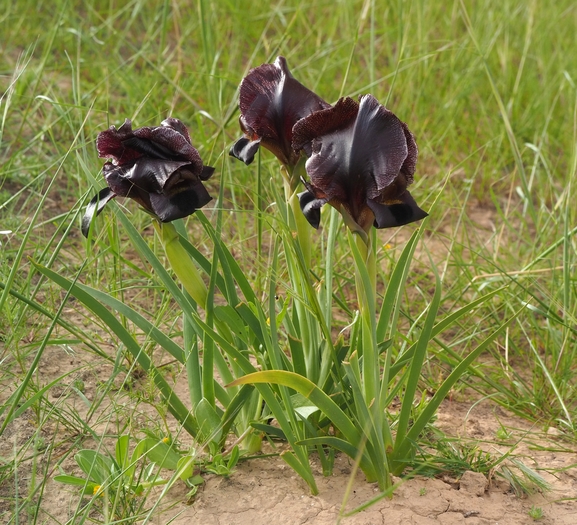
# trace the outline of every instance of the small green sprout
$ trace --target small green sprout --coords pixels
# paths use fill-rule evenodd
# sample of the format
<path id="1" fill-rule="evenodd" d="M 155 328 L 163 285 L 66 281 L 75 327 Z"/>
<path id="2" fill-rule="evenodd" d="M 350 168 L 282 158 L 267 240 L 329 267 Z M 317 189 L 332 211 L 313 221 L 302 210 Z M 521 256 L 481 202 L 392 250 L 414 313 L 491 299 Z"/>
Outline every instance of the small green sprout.
<path id="1" fill-rule="evenodd" d="M 510 439 L 512 435 L 513 434 L 502 425 L 501 424 L 496 432 L 496 439 L 500 441 L 506 441 Z"/>
<path id="2" fill-rule="evenodd" d="M 534 520 L 539 520 L 543 518 L 544 517 L 544 513 L 541 507 L 532 506 L 529 510 L 528 513 L 529 517 L 530 517 Z"/>

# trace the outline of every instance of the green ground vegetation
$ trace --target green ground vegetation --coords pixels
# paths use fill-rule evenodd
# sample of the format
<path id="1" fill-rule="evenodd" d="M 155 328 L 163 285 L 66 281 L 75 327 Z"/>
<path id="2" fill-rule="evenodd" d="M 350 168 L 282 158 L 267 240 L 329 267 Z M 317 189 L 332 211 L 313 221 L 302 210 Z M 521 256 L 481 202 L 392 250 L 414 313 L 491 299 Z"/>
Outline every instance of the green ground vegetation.
<path id="1" fill-rule="evenodd" d="M 217 446 L 225 437 L 214 426 L 190 429 L 175 448 L 179 456 L 160 457 L 151 442 L 178 443 L 181 430 L 159 392 L 159 375 L 171 388 L 191 377 L 187 359 L 165 353 L 152 326 L 180 345 L 189 342 L 181 305 L 143 254 L 147 249 L 169 268 L 150 218 L 132 202 L 120 201 L 100 216 L 88 242 L 80 235 L 79 222 L 89 198 L 103 185 L 95 143 L 97 133 L 130 117 L 135 127 L 155 125 L 170 115 L 184 121 L 205 163 L 217 168 L 206 185 L 214 199 L 203 211 L 206 222 L 193 215 L 185 223 L 189 242 L 210 262 L 220 242 L 232 257 L 228 267 L 220 253 L 220 275 L 246 281 L 266 316 L 292 298 L 294 278 L 283 263 L 289 249 L 278 243 L 284 191 L 277 160 L 265 150 L 249 168 L 228 156 L 228 149 L 240 133 L 238 125 L 238 84 L 251 68 L 285 55 L 294 76 L 329 102 L 370 92 L 410 126 L 420 149 L 412 195 L 431 215 L 419 234 L 401 295 L 395 299 L 396 327 L 388 351 L 394 365 L 434 323 L 472 307 L 424 345 L 422 371 L 414 385 L 414 421 L 464 357 L 492 338 L 451 389 L 452 398 L 477 400 L 485 397 L 543 428 L 555 427 L 570 440 L 577 432 L 575 378 L 577 344 L 575 279 L 577 216 L 575 178 L 577 171 L 577 67 L 574 55 L 577 6 L 573 1 L 457 0 L 448 2 L 360 0 L 292 0 L 258 3 L 246 1 L 21 1 L 9 3 L 0 15 L 0 435 L 0 517 L 14 523 L 44 523 L 51 513 L 42 506 L 46 486 L 57 475 L 77 474 L 76 484 L 89 493 L 70 510 L 72 522 L 108 519 L 149 515 L 159 501 L 134 500 L 159 483 L 154 468 L 169 469 L 168 479 L 188 478 L 193 492 L 199 470 L 229 474 L 238 459 L 238 448 Z M 333 288 L 330 332 L 337 347 L 338 333 L 348 334 L 357 308 L 350 244 L 336 242 L 330 272 Z M 379 306 L 407 243 L 419 225 L 376 232 Z M 114 309 L 118 329 L 86 307 L 58 278 L 102 291 L 146 320 L 145 325 Z M 326 227 L 312 234 L 311 267 L 313 286 L 323 287 L 329 269 L 323 263 L 331 232 L 346 235 L 339 222 L 329 228 L 329 211 L 324 209 Z M 445 439 L 429 439 L 426 446 L 462 458 L 493 468 L 498 461 L 447 446 Z M 137 442 L 151 466 L 131 464 L 128 458 Z M 215 402 L 232 401 L 215 386 L 205 421 L 211 421 Z M 128 481 L 98 489 L 112 472 L 121 472 Z M 132 352 L 120 335 L 122 329 L 143 351 Z M 135 242 L 121 217 L 128 217 L 141 241 Z M 291 337 L 280 335 L 280 348 L 288 356 Z M 270 395 L 285 401 L 282 387 L 270 387 Z M 272 439 L 266 418 L 255 426 Z M 154 373 L 138 358 L 145 354 L 156 366 Z M 201 352 L 222 352 L 217 339 L 214 348 L 199 347 Z M 100 482 L 91 468 L 100 460 Z M 215 357 L 216 368 L 231 356 Z"/>

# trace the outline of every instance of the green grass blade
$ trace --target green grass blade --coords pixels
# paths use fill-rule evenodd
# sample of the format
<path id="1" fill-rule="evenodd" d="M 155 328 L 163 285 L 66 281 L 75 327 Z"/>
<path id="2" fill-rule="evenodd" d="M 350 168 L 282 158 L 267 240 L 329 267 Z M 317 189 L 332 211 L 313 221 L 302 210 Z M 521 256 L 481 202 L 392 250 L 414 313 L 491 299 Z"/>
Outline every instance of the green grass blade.
<path id="1" fill-rule="evenodd" d="M 399 474 L 406 464 L 404 460 L 407 453 L 417 440 L 420 434 L 431 420 L 436 411 L 441 403 L 449 393 L 451 389 L 467 370 L 470 365 L 485 351 L 496 338 L 523 310 L 519 310 L 515 315 L 502 324 L 473 351 L 468 354 L 453 370 L 438 389 L 433 397 L 427 404 L 412 426 L 402 442 L 396 443 L 393 460 L 394 460 L 397 468 L 393 468 L 393 474 Z"/>
<path id="2" fill-rule="evenodd" d="M 234 302 L 230 301 L 236 283 L 240 289 L 248 302 L 256 302 L 257 299 L 255 295 L 254 288 L 247 279 L 246 274 L 241 268 L 226 246 L 222 241 L 213 227 L 206 217 L 201 212 L 197 212 L 197 216 L 214 243 L 223 272 L 224 277 L 227 282 L 225 290 L 228 290 L 230 305 L 235 306 Z"/>
<path id="3" fill-rule="evenodd" d="M 51 388 L 60 383 L 63 379 L 72 374 L 78 372 L 79 368 L 75 368 L 60 376 L 47 384 L 36 392 L 16 409 L 14 409 L 6 420 L 6 425 L 21 416 L 24 412 L 42 399 L 43 395 Z M 3 414 L 9 407 L 14 407 L 18 405 L 22 395 L 20 386 L 0 407 L 0 418 Z M 27 385 L 27 382 L 22 384 Z"/>
<path id="4" fill-rule="evenodd" d="M 141 329 L 145 335 L 157 343 L 181 363 L 185 362 L 184 352 L 182 348 L 144 317 L 128 305 L 106 293 L 80 283 L 76 283 L 77 287 L 88 294 L 100 303 L 106 305 L 128 319 Z"/>
<path id="5" fill-rule="evenodd" d="M 318 494 L 318 490 L 316 487 L 316 483 L 308 462 L 307 463 L 303 463 L 302 459 L 298 457 L 291 451 L 285 451 L 280 454 L 280 456 L 283 460 L 304 479 L 311 488 L 313 495 Z"/>
<path id="6" fill-rule="evenodd" d="M 504 291 L 507 287 L 502 287 L 472 301 L 463 307 L 447 316 L 433 327 L 431 334 L 431 339 L 435 338 L 445 330 L 453 325 L 458 320 L 475 309 L 479 307 L 490 299 L 497 296 Z M 416 342 L 405 351 L 391 367 L 390 376 L 391 380 L 405 366 L 412 360 L 417 347 L 418 342 Z"/>
<path id="7" fill-rule="evenodd" d="M 435 269 L 436 284 L 433 298 L 429 306 L 426 318 L 416 345 L 414 354 L 411 361 L 409 374 L 407 380 L 397 427 L 397 431 L 393 453 L 395 456 L 397 451 L 406 441 L 406 435 L 418 385 L 421 378 L 422 368 L 428 346 L 430 343 L 434 324 L 441 301 L 441 285 L 439 276 Z"/>
<path id="8" fill-rule="evenodd" d="M 185 295 L 161 262 L 151 249 L 125 214 L 119 211 L 117 216 L 131 241 L 140 255 L 149 263 L 156 274 L 160 279 L 166 289 L 182 309 L 185 315 L 193 309 L 192 303 Z"/>
<path id="9" fill-rule="evenodd" d="M 423 231 L 423 228 L 419 228 L 413 234 L 405 246 L 399 258 L 396 263 L 388 283 L 379 316 L 376 330 L 377 342 L 381 342 L 388 338 L 394 337 L 394 331 L 397 326 L 398 313 L 400 307 L 399 300 L 403 293 L 404 287 L 413 257 L 415 249 Z M 387 338 L 387 329 L 389 333 Z"/>

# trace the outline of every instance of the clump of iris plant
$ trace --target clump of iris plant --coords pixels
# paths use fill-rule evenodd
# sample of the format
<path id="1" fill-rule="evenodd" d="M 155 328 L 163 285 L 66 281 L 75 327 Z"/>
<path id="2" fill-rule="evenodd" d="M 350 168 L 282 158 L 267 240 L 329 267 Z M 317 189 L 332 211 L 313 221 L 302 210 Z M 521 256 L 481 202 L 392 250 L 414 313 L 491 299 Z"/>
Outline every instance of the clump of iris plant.
<path id="1" fill-rule="evenodd" d="M 407 189 L 414 180 L 418 153 L 417 144 L 407 125 L 369 94 L 360 97 L 359 102 L 348 97 L 340 98 L 332 107 L 291 77 L 284 59 L 279 57 L 274 64 L 266 64 L 252 70 L 242 83 L 240 89 L 241 128 L 246 135 L 232 147 L 231 154 L 249 164 L 260 144 L 271 150 L 290 174 L 288 198 L 297 235 L 286 236 L 286 254 L 292 253 L 293 236 L 299 241 L 294 259 L 287 258 L 293 291 L 309 298 L 310 286 L 297 270 L 310 268 L 310 226 L 320 228 L 322 206 L 329 204 L 340 213 L 348 229 L 347 238 L 354 267 L 359 314 L 352 323 L 349 352 L 342 362 L 335 358 L 333 371 L 345 373 L 353 402 L 343 411 L 332 399 L 333 391 L 323 391 L 330 355 L 316 352 L 320 342 L 330 331 L 314 330 L 318 322 L 298 301 L 295 306 L 295 317 L 300 328 L 299 372 L 282 370 L 256 372 L 234 381 L 233 385 L 268 382 L 288 386 L 308 398 L 329 417 L 341 433 L 338 437 L 300 439 L 300 444 L 330 444 L 347 453 L 357 461 L 369 480 L 377 480 L 382 491 L 391 487 L 391 461 L 396 461 L 395 469 L 402 468 L 405 456 L 392 457 L 395 450 L 404 451 L 412 446 L 401 431 L 396 443 L 387 417 L 392 359 L 384 333 L 377 311 L 376 278 L 377 274 L 376 243 L 371 242 L 371 229 L 397 227 L 423 219 L 428 215 L 417 204 Z M 332 243 L 336 241 L 337 222 L 332 219 L 327 240 L 325 284 L 319 307 L 324 308 L 322 321 L 330 327 L 332 296 Z M 406 426 L 413 403 L 415 387 L 403 408 L 402 424 Z M 415 360 L 409 380 L 413 386 L 417 384 L 422 360 Z M 301 181 L 307 190 L 296 194 Z M 298 269 L 290 262 L 298 259 Z M 396 279 L 398 294 L 401 279 Z"/>
<path id="2" fill-rule="evenodd" d="M 143 127 L 133 130 L 129 119 L 119 128 L 112 126 L 97 136 L 97 148 L 100 157 L 111 159 L 103 165 L 103 174 L 108 186 L 100 191 L 91 201 L 87 207 L 82 223 L 82 232 L 86 237 L 94 216 L 99 214 L 109 201 L 118 196 L 130 198 L 137 202 L 149 213 L 161 222 L 169 222 L 190 215 L 209 202 L 211 198 L 201 181 L 209 180 L 215 169 L 204 165 L 198 152 L 193 146 L 186 126 L 177 118 L 168 118 L 157 127 Z"/>
<path id="3" fill-rule="evenodd" d="M 359 233 L 368 232 L 372 226 L 383 228 L 399 226 L 423 219 L 427 214 L 416 203 L 407 188 L 413 181 L 418 151 L 414 138 L 408 127 L 371 95 L 360 96 L 360 104 L 348 97 L 342 98 L 333 107 L 316 112 L 298 121 L 293 128 L 293 149 L 297 152 L 303 151 L 308 159 L 305 166 L 310 182 L 304 182 L 307 190 L 299 195 L 300 207 L 312 227 L 318 228 L 320 223 L 320 208 L 327 203 L 336 208 L 343 216 L 350 229 Z"/>
<path id="4" fill-rule="evenodd" d="M 356 289 L 361 317 L 361 345 L 357 348 L 361 359 L 360 387 L 368 407 L 378 398 L 383 387 L 380 371 L 381 362 L 376 327 L 378 323 L 376 312 L 376 261 L 375 246 L 371 245 L 369 233 L 372 227 L 385 228 L 400 226 L 423 219 L 428 215 L 416 203 L 407 188 L 413 181 L 418 153 L 417 144 L 407 126 L 371 95 L 363 95 L 358 102 L 348 97 L 342 98 L 333 107 L 316 112 L 296 123 L 293 129 L 293 150 L 305 152 L 307 159 L 305 166 L 310 181 L 304 181 L 307 190 L 299 195 L 300 206 L 308 222 L 317 229 L 320 223 L 320 208 L 326 204 L 333 206 L 342 216 L 350 232 L 349 245 L 354 260 Z M 375 416 L 376 429 L 388 424 L 381 419 L 385 407 L 381 406 Z M 390 430 L 385 430 L 384 440 L 390 443 Z M 390 353 L 384 360 L 390 364 Z"/>

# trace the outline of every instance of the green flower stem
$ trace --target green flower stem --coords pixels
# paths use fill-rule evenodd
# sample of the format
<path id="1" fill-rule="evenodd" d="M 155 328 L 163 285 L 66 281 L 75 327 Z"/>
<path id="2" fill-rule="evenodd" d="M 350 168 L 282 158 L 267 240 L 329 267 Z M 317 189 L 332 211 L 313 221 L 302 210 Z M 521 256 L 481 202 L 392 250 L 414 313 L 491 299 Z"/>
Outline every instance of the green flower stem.
<path id="1" fill-rule="evenodd" d="M 390 469 L 388 454 L 392 440 L 391 434 L 384 407 L 380 404 L 381 399 L 380 394 L 383 387 L 381 381 L 379 354 L 377 339 L 376 284 L 376 265 L 375 242 L 371 242 L 370 236 L 357 225 L 344 210 L 340 210 L 349 229 L 348 239 L 355 265 L 355 279 L 361 323 L 359 340 L 356 346 L 362 358 L 360 365 L 361 373 L 360 385 L 364 399 L 365 407 L 360 407 L 365 413 L 363 418 L 364 433 L 371 445 L 372 459 L 378 470 L 381 489 L 386 490 L 391 486 Z"/>
<path id="2" fill-rule="evenodd" d="M 372 407 L 372 411 L 375 415 L 375 426 L 380 426 L 381 415 L 378 408 L 380 385 L 380 377 L 379 356 L 376 333 L 377 320 L 376 315 L 376 261 L 373 246 L 367 233 L 361 230 L 355 222 L 356 227 L 354 230 L 347 224 L 351 230 L 349 234 L 349 243 L 355 264 L 355 280 L 357 296 L 361 320 L 361 341 L 359 348 L 362 353 L 362 382 L 363 392 L 367 405 Z M 343 214 L 346 224 L 348 215 Z"/>
<path id="3" fill-rule="evenodd" d="M 180 241 L 180 237 L 174 224 L 170 223 L 162 223 L 155 221 L 154 225 L 163 245 L 166 255 L 173 270 L 184 289 L 200 307 L 207 311 L 208 290 L 198 270 L 190 256 Z M 188 371 L 197 380 L 202 376 L 202 399 L 198 400 L 199 392 L 198 386 L 190 393 L 197 402 L 196 407 L 201 400 L 206 399 L 209 404 L 214 407 L 215 398 L 214 383 L 212 372 L 214 364 L 214 342 L 210 337 L 204 340 L 203 353 L 203 365 L 201 370 L 197 351 L 191 352 L 187 361 Z M 207 312 L 208 322 L 211 316 L 209 312 Z"/>
<path id="4" fill-rule="evenodd" d="M 355 271 L 359 308 L 363 316 L 369 321 L 369 325 L 375 332 L 375 341 L 376 339 L 376 263 L 374 247 L 367 232 L 366 232 L 357 224 L 343 207 L 340 207 L 339 211 L 342 216 L 344 221 L 350 232 L 349 237 L 349 241 L 355 262 Z"/>
<path id="5" fill-rule="evenodd" d="M 292 231 L 295 232 L 297 240 L 303 256 L 305 267 L 310 269 L 311 255 L 311 227 L 301 210 L 298 195 L 298 191 L 300 187 L 300 176 L 306 174 L 304 166 L 304 159 L 300 159 L 302 160 L 290 171 L 284 166 L 280 169 L 283 176 L 285 195 L 289 210 L 289 225 Z"/>
<path id="6" fill-rule="evenodd" d="M 185 360 L 190 397 L 191 406 L 196 407 L 203 397 L 201 382 L 202 374 L 201 363 L 196 333 L 189 319 L 184 314 L 183 319 L 183 332 L 186 351 L 186 362 Z"/>
<path id="7" fill-rule="evenodd" d="M 312 229 L 301 210 L 299 200 L 296 192 L 291 195 L 289 199 L 289 207 L 292 213 L 295 225 L 294 231 L 296 231 L 298 241 L 302 254 L 304 262 L 306 268 L 310 268 L 311 260 L 311 233 Z"/>
<path id="8" fill-rule="evenodd" d="M 356 228 L 349 233 L 349 243 L 355 264 L 355 280 L 362 325 L 362 350 L 363 390 L 367 404 L 376 407 L 378 399 L 379 387 L 379 356 L 376 335 L 376 262 L 374 249 L 366 232 L 360 231 L 355 222 Z M 346 222 L 349 215 L 340 210 Z"/>
<path id="9" fill-rule="evenodd" d="M 206 308 L 208 293 L 207 288 L 198 271 L 185 248 L 181 245 L 177 231 L 172 223 L 162 223 L 155 221 L 154 226 L 159 237 L 163 245 L 166 255 L 175 274 L 186 291 L 204 310 Z"/>
<path id="10" fill-rule="evenodd" d="M 301 176 L 305 174 L 305 159 L 303 158 L 293 168 L 282 167 L 281 172 L 283 176 L 285 197 L 287 205 L 286 210 L 287 222 L 293 239 L 285 239 L 288 269 L 293 290 L 302 297 L 307 297 L 307 291 L 311 285 L 310 275 L 311 261 L 311 242 L 312 229 L 302 212 L 298 197 L 298 191 L 301 186 Z M 299 325 L 299 332 L 304 356 L 306 377 L 318 380 L 321 360 L 318 351 L 320 344 L 317 324 L 313 316 L 301 300 L 296 300 L 294 305 Z M 288 256 L 291 252 L 295 256 Z"/>
<path id="11" fill-rule="evenodd" d="M 306 159 L 303 155 L 299 160 L 295 166 L 290 167 L 282 165 L 281 169 L 285 185 L 285 195 L 287 199 L 301 187 L 301 179 L 306 178 Z"/>
<path id="12" fill-rule="evenodd" d="M 340 226 L 340 222 L 338 219 L 338 214 L 334 207 L 330 207 L 330 216 L 328 232 L 327 245 L 325 259 L 325 277 L 324 281 L 322 301 L 325 317 L 325 323 L 329 328 L 332 324 L 332 311 L 333 289 L 333 273 L 335 246 L 337 236 Z"/>
<path id="13" fill-rule="evenodd" d="M 301 298 L 296 298 L 293 303 L 298 323 L 298 336 L 302 343 L 302 349 L 304 360 L 304 369 L 300 371 L 309 378 L 319 379 L 320 358 L 318 354 L 319 342 L 318 326 L 313 316 Z M 309 265 L 299 258 L 305 259 L 306 255 L 302 253 L 298 253 L 301 246 L 294 236 L 294 229 L 282 236 L 285 249 L 287 267 L 292 288 L 299 297 L 307 298 L 307 291 L 311 285 L 309 275 Z"/>

